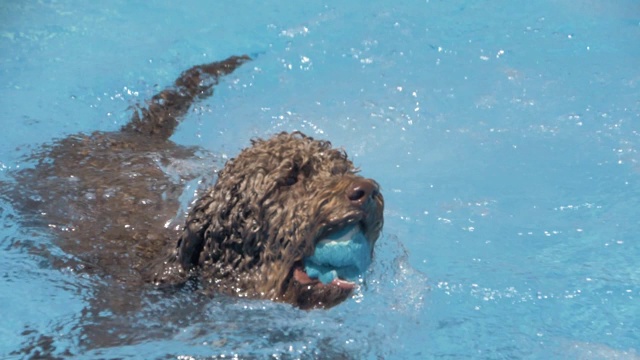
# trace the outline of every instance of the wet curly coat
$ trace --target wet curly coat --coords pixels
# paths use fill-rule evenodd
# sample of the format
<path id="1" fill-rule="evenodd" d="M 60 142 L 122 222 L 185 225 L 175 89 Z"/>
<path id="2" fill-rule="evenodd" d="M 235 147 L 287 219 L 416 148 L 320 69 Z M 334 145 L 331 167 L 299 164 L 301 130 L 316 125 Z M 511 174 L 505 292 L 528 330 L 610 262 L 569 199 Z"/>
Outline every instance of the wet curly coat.
<path id="1" fill-rule="evenodd" d="M 118 131 L 71 135 L 32 154 L 30 158 L 38 166 L 14 172 L 14 184 L 0 183 L 0 195 L 10 199 L 17 208 L 43 216 L 43 224 L 58 232 L 60 248 L 80 258 L 82 269 L 103 273 L 123 283 L 134 284 L 150 281 L 160 286 L 174 286 L 195 278 L 203 288 L 233 295 L 287 302 L 302 308 L 331 307 L 346 299 L 353 290 L 350 286 L 325 285 L 306 276 L 303 269 L 303 259 L 313 253 L 317 241 L 336 231 L 357 224 L 373 247 L 383 226 L 383 198 L 375 181 L 361 177 L 344 151 L 332 148 L 330 142 L 315 140 L 299 132 L 278 134 L 266 140 L 256 139 L 234 159 L 229 160 L 219 173 L 215 185 L 201 195 L 188 212 L 185 224 L 180 231 L 167 227 L 165 222 L 179 211 L 179 196 L 184 190 L 184 183 L 197 175 L 184 175 L 176 182 L 161 169 L 174 161 L 195 157 L 199 150 L 178 145 L 168 140 L 194 101 L 209 96 L 220 77 L 233 71 L 247 61 L 249 57 L 241 56 L 214 63 L 196 66 L 182 73 L 173 86 L 155 95 L 144 108 L 139 108 L 129 123 Z"/>
<path id="2" fill-rule="evenodd" d="M 315 140 L 299 132 L 282 133 L 267 140 L 253 140 L 252 146 L 242 151 L 238 157 L 227 162 L 214 187 L 198 200 L 190 212 L 174 255 L 183 270 L 196 269 L 201 279 L 218 291 L 240 295 L 288 302 L 303 308 L 333 306 L 347 298 L 352 290 L 317 282 L 301 283 L 294 278 L 294 271 L 301 268 L 303 259 L 313 253 L 316 241 L 333 232 L 352 224 L 359 224 L 373 247 L 382 227 L 383 199 L 375 182 L 356 175 L 357 170 L 344 151 L 333 149 L 329 142 Z"/>

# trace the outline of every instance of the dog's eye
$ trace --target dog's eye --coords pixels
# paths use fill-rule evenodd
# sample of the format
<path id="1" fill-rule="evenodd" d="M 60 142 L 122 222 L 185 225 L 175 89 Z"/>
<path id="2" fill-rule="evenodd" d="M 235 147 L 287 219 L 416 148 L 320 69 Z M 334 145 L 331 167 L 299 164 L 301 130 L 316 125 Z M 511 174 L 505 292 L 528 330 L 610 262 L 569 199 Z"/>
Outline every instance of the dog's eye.
<path id="1" fill-rule="evenodd" d="M 284 182 L 285 185 L 288 186 L 294 185 L 298 180 L 296 175 L 291 175 L 287 177 Z"/>
<path id="2" fill-rule="evenodd" d="M 293 185 L 298 182 L 299 168 L 297 164 L 293 164 L 288 172 L 287 176 L 284 179 L 283 183 L 285 186 L 289 186 Z"/>

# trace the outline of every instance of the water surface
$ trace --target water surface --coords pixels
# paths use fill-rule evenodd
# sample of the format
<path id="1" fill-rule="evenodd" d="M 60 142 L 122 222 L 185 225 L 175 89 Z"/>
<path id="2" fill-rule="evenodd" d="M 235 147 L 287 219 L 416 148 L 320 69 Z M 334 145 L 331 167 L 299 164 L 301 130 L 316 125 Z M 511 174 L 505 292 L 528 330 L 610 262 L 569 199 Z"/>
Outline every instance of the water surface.
<path id="1" fill-rule="evenodd" d="M 640 272 L 638 230 L 640 119 L 640 5 L 633 1 L 552 0 L 529 3 L 506 1 L 442 1 L 266 2 L 238 1 L 226 3 L 195 1 L 112 1 L 107 4 L 66 1 L 11 1 L 0 3 L 0 171 L 0 180 L 8 180 L 10 171 L 30 165 L 23 158 L 40 145 L 72 133 L 119 129 L 131 115 L 128 107 L 144 101 L 190 66 L 239 54 L 250 54 L 256 59 L 223 81 L 213 98 L 197 105 L 172 139 L 182 145 L 197 145 L 223 157 L 232 157 L 255 136 L 265 137 L 280 131 L 300 130 L 345 148 L 365 175 L 381 183 L 386 198 L 385 229 L 366 285 L 351 301 L 328 311 L 301 311 L 282 304 L 224 298 L 206 299 L 187 291 L 169 296 L 159 293 L 123 294 L 123 299 L 137 299 L 137 304 L 100 304 L 102 291 L 120 292 L 103 279 L 72 268 L 56 268 L 55 260 L 66 257 L 46 228 L 34 227 L 3 199 L 0 205 L 0 300 L 1 304 L 0 354 L 10 359 L 47 353 L 59 357 L 102 358 L 422 358 L 563 358 L 606 359 L 639 357 Z M 182 204 L 191 202 L 188 189 Z"/>

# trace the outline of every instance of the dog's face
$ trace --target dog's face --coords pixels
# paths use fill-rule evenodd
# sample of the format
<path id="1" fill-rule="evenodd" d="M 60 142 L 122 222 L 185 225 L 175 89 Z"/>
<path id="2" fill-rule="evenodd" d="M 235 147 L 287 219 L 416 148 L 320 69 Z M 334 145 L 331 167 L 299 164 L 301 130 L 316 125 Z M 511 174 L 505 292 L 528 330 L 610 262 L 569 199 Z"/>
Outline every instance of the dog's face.
<path id="1" fill-rule="evenodd" d="M 302 308 L 331 307 L 345 300 L 355 288 L 355 283 L 338 278 L 325 284 L 305 273 L 304 259 L 314 254 L 318 242 L 348 228 L 350 232 L 366 239 L 372 250 L 382 228 L 384 202 L 377 183 L 357 175 L 357 171 L 344 152 L 331 148 L 331 143 L 314 140 L 300 133 L 283 133 L 266 140 L 256 140 L 236 158 L 229 161 L 221 172 L 214 188 L 200 199 L 190 214 L 181 243 L 181 262 L 188 267 L 198 264 L 204 281 L 219 290 L 243 296 L 264 298 L 291 303 Z M 194 239 L 203 238 L 204 242 L 200 247 Z"/>

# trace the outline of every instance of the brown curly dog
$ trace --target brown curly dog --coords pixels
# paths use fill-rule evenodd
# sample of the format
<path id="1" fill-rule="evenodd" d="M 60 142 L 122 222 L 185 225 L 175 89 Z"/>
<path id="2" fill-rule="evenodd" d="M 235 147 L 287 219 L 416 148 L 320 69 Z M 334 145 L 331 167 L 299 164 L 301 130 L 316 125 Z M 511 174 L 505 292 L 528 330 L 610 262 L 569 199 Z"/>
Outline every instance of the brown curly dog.
<path id="1" fill-rule="evenodd" d="M 210 64 L 193 67 L 182 74 L 171 87 L 154 96 L 146 107 L 138 109 L 130 122 L 119 131 L 71 135 L 35 152 L 27 158 L 35 167 L 12 172 L 14 183 L 0 183 L 0 195 L 10 200 L 16 208 L 40 217 L 26 216 L 24 222 L 33 227 L 38 222 L 57 232 L 58 244 L 66 252 L 74 255 L 75 267 L 101 273 L 122 283 L 137 284 L 152 282 L 159 286 L 175 286 L 196 278 L 199 286 L 216 293 L 286 302 L 302 308 L 327 308 L 344 301 L 353 291 L 355 284 L 342 278 L 325 284 L 305 273 L 305 259 L 313 255 L 318 242 L 348 228 L 354 228 L 372 249 L 383 227 L 383 198 L 375 181 L 361 177 L 344 151 L 332 148 L 329 142 L 315 140 L 299 132 L 278 134 L 267 140 L 256 139 L 234 159 L 229 160 L 219 172 L 214 187 L 201 192 L 188 214 L 185 225 L 177 229 L 170 224 L 180 209 L 180 197 L 188 181 L 202 175 L 195 170 L 172 176 L 166 170 L 192 158 L 206 161 L 200 148 L 178 146 L 169 139 L 193 102 L 210 95 L 220 76 L 230 73 L 249 59 L 245 55 Z"/>

